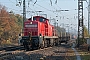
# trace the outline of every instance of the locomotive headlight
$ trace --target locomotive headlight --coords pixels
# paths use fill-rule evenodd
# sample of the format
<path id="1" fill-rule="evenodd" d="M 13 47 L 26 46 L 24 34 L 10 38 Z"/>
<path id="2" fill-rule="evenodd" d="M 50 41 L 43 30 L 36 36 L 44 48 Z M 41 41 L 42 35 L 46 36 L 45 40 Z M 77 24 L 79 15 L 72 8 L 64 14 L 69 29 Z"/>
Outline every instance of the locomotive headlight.
<path id="1" fill-rule="evenodd" d="M 40 38 L 42 37 L 41 35 Z"/>
<path id="2" fill-rule="evenodd" d="M 32 24 L 32 22 L 29 23 Z"/>
<path id="3" fill-rule="evenodd" d="M 41 38 L 42 37 L 41 33 L 39 37 Z"/>

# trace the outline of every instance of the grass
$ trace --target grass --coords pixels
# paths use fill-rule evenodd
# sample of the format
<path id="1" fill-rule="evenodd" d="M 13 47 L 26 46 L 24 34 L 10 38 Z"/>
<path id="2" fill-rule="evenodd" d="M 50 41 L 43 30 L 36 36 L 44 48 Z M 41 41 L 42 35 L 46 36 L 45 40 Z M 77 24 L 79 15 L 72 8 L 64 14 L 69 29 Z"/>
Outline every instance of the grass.
<path id="1" fill-rule="evenodd" d="M 77 50 L 80 55 L 81 59 L 82 60 L 90 60 L 90 52 L 84 49 L 85 50 L 80 49 L 82 50 Z"/>
<path id="2" fill-rule="evenodd" d="M 88 50 L 84 50 L 80 49 L 82 50 L 77 49 L 78 53 L 80 54 L 81 60 L 90 60 L 90 52 L 86 51 Z M 78 60 L 76 58 L 76 54 L 75 56 L 67 56 L 67 59 L 65 60 Z M 74 53 L 74 51 L 73 50 L 69 50 L 68 53 Z"/>
<path id="3" fill-rule="evenodd" d="M 81 58 L 81 60 L 90 60 L 90 55 L 82 55 Z"/>

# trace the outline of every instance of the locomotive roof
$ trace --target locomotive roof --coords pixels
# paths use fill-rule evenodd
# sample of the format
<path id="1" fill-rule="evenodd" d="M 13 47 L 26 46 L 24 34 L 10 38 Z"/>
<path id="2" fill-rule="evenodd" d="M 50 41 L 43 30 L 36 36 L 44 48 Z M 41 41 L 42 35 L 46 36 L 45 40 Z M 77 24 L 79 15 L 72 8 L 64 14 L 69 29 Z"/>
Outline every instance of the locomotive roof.
<path id="1" fill-rule="evenodd" d="M 34 17 L 38 17 L 46 19 L 49 21 L 50 20 L 42 16 L 32 16 Z M 30 20 L 32 19 L 30 18 L 29 18 Z"/>
<path id="2" fill-rule="evenodd" d="M 41 17 L 45 19 L 48 19 L 42 16 L 33 16 L 36 17 Z"/>

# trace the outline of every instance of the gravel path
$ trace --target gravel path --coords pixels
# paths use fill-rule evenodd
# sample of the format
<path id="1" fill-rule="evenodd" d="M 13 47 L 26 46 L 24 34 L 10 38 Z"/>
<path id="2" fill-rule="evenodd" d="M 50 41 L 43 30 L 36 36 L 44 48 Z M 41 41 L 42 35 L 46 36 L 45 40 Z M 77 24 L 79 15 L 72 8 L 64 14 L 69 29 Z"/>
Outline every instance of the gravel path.
<path id="1" fill-rule="evenodd" d="M 81 60 L 80 54 L 79 54 L 75 48 L 72 48 L 75 52 L 77 59 L 77 60 Z"/>

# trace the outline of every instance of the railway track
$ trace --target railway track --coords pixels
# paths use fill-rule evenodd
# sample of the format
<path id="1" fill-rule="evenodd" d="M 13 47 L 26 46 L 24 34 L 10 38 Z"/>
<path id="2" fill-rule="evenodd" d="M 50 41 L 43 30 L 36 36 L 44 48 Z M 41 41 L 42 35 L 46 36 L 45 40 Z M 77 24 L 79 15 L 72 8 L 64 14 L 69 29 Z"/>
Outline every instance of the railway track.
<path id="1" fill-rule="evenodd" d="M 0 48 L 0 51 L 11 51 L 20 50 L 24 50 L 24 47 L 22 46 L 12 46 L 10 47 L 4 47 Z"/>
<path id="2" fill-rule="evenodd" d="M 2 53 L 2 55 L 0 55 L 0 59 L 13 60 L 40 60 L 42 58 L 48 60 L 61 60 L 59 59 L 64 60 L 66 60 L 66 57 L 68 49 L 67 46 L 63 45 L 64 46 L 58 46 L 50 47 L 42 49 L 40 49 L 32 51 L 11 51 Z"/>
<path id="3" fill-rule="evenodd" d="M 23 46 L 12 46 L 8 47 L 4 47 L 0 48 L 0 59 L 4 59 L 2 58 L 6 59 L 12 57 L 14 53 L 15 54 L 20 53 L 24 50 L 25 50 Z"/>
<path id="4" fill-rule="evenodd" d="M 14 57 L 12 58 L 16 57 L 13 55 L 21 53 L 24 51 L 6 51 L 8 52 L 4 52 L 0 53 L 0 60 L 9 59 L 7 58 L 11 58 Z"/>

